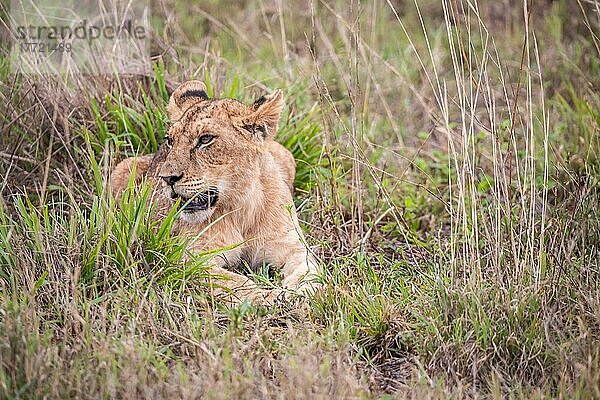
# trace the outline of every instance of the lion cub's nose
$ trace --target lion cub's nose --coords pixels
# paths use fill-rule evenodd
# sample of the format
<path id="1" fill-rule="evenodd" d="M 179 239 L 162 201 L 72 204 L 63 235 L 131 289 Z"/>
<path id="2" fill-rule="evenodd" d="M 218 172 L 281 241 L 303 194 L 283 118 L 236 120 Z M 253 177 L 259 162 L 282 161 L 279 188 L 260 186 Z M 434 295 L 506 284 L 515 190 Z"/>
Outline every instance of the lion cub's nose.
<path id="1" fill-rule="evenodd" d="M 182 179 L 183 175 L 184 174 L 180 174 L 180 175 L 176 176 L 178 175 L 159 176 L 170 186 L 173 186 L 176 182 Z"/>

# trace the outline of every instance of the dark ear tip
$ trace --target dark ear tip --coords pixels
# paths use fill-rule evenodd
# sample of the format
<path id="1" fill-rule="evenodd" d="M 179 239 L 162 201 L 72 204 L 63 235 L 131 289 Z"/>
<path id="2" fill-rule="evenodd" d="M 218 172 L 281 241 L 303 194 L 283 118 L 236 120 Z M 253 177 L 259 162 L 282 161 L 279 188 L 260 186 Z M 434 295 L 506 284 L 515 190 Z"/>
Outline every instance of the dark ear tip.
<path id="1" fill-rule="evenodd" d="M 264 95 L 259 98 L 253 103 L 253 107 L 256 108 L 263 104 L 267 101 L 266 97 Z"/>
<path id="2" fill-rule="evenodd" d="M 187 81 L 179 85 L 175 91 L 173 92 L 172 97 L 177 105 L 181 105 L 186 99 L 193 98 L 197 98 L 203 100 L 207 100 L 208 96 L 206 92 L 206 86 L 203 82 L 196 80 L 190 80 L 192 81 Z"/>
<path id="3" fill-rule="evenodd" d="M 179 98 L 183 100 L 184 99 L 190 97 L 198 97 L 205 100 L 208 100 L 209 98 L 205 90 L 191 89 L 184 92 Z"/>
<path id="4" fill-rule="evenodd" d="M 262 105 L 267 102 L 281 102 L 283 98 L 283 93 L 281 89 L 276 89 L 273 93 L 259 97 L 252 105 L 252 107 L 256 109 Z"/>

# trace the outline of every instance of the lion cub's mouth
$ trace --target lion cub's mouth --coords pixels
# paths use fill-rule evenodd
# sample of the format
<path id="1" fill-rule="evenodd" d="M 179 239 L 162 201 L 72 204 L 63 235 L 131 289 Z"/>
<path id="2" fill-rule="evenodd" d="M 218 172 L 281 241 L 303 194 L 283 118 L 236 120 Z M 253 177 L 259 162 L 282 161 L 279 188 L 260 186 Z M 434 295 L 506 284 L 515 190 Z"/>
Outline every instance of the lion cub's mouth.
<path id="1" fill-rule="evenodd" d="M 190 198 L 182 196 L 173 191 L 172 190 L 171 197 L 173 199 L 181 198 L 181 201 L 179 205 L 179 208 L 185 211 L 202 211 L 214 207 L 218 199 L 218 190 L 215 188 L 209 188 L 207 191 L 196 194 L 194 197 Z"/>

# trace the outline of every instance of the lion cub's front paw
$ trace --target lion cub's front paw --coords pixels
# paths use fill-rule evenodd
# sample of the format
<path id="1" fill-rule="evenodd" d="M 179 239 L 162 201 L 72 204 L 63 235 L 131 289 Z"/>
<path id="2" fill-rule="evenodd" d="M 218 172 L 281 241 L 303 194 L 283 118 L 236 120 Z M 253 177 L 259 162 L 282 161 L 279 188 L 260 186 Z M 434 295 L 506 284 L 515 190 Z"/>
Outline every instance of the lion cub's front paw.
<path id="1" fill-rule="evenodd" d="M 286 300 L 285 295 L 285 291 L 281 289 L 257 289 L 250 295 L 248 299 L 255 305 L 269 306 L 273 306 Z"/>
<path id="2" fill-rule="evenodd" d="M 280 289 L 272 289 L 268 290 L 264 289 L 255 288 L 251 290 L 244 290 L 244 293 L 238 290 L 237 292 L 222 292 L 218 294 L 219 300 L 231 307 L 235 307 L 245 302 L 248 302 L 255 306 L 273 306 L 286 300 L 284 290 Z"/>

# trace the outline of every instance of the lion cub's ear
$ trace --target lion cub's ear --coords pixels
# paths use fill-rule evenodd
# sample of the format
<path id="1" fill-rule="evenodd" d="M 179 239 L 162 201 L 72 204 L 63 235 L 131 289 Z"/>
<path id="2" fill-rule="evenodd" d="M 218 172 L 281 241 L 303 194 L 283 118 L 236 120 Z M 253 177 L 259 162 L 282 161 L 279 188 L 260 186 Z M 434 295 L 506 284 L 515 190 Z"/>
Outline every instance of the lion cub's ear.
<path id="1" fill-rule="evenodd" d="M 178 121 L 189 107 L 201 101 L 208 100 L 208 96 L 206 92 L 206 87 L 204 83 L 196 80 L 192 80 L 183 83 L 175 89 L 170 98 L 167 110 L 172 121 Z"/>
<path id="2" fill-rule="evenodd" d="M 254 112 L 249 115 L 242 118 L 242 127 L 254 134 L 260 139 L 273 138 L 277 132 L 280 115 L 284 105 L 283 96 L 283 92 L 279 89 L 271 94 L 259 98 L 251 106 Z"/>

